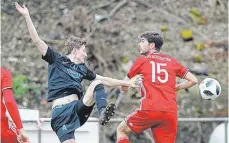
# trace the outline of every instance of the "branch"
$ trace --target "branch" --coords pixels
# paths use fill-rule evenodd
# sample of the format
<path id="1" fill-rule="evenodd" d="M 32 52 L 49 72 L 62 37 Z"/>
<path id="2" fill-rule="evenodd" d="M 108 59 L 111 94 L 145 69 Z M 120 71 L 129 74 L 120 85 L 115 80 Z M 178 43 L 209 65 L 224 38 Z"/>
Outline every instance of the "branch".
<path id="1" fill-rule="evenodd" d="M 110 12 L 108 16 L 108 17 L 112 17 L 120 8 L 127 4 L 127 0 L 124 0 L 122 1 L 113 8 Z"/>
<path id="2" fill-rule="evenodd" d="M 92 8 L 88 11 L 88 14 L 97 9 L 104 8 L 111 5 L 114 1 L 115 1 L 117 0 L 113 0 L 104 4 L 98 5 Z"/>
<path id="3" fill-rule="evenodd" d="M 104 67 L 107 67 L 107 65 L 106 61 L 103 57 L 98 54 L 98 52 L 93 52 L 95 51 L 92 52 L 93 54 L 97 59 L 100 63 L 104 64 Z"/>

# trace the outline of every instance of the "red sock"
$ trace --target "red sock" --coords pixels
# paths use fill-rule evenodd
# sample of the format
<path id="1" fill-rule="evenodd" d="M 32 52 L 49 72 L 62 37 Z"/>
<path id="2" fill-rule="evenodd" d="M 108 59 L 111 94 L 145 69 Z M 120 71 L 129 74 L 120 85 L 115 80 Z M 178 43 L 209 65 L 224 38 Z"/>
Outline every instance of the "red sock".
<path id="1" fill-rule="evenodd" d="M 128 138 L 127 137 L 123 137 L 123 138 L 118 139 L 116 143 L 130 143 Z"/>

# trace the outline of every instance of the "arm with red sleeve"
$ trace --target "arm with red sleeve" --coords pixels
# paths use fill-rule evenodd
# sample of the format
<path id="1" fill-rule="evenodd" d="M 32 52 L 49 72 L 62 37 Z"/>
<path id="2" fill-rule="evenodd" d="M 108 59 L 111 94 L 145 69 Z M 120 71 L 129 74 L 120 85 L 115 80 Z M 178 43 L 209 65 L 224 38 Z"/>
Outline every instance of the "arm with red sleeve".
<path id="1" fill-rule="evenodd" d="M 135 75 L 139 74 L 141 67 L 141 66 L 143 62 L 143 61 L 142 57 L 138 57 L 135 61 L 131 68 L 130 69 L 127 75 L 124 80 L 128 80 L 134 77 Z M 125 86 L 121 86 L 121 90 L 125 92 L 127 92 L 129 87 Z"/>
<path id="2" fill-rule="evenodd" d="M 198 83 L 198 79 L 190 72 L 183 66 L 177 62 L 176 65 L 177 69 L 176 72 L 176 76 L 180 77 L 181 78 L 185 79 L 187 80 L 181 83 L 176 85 L 176 89 L 177 91 L 182 89 L 186 89 L 191 87 Z"/>
<path id="3" fill-rule="evenodd" d="M 135 61 L 131 68 L 130 69 L 127 75 L 128 78 L 130 79 L 134 77 L 135 75 L 140 73 L 141 66 L 143 63 L 144 59 L 142 57 L 138 57 Z"/>
<path id="4" fill-rule="evenodd" d="M 18 129 L 22 129 L 23 127 L 21 119 L 19 113 L 17 105 L 13 95 L 12 86 L 12 77 L 10 72 L 5 72 L 2 78 L 1 85 L 2 83 L 2 90 L 3 98 L 5 102 L 6 107 L 9 113 L 17 128 Z"/>

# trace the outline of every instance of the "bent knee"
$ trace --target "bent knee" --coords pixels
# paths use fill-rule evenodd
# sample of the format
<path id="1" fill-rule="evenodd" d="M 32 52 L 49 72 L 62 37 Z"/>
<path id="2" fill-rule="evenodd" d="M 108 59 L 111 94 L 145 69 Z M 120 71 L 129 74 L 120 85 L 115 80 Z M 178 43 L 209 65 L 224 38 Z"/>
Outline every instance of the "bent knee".
<path id="1" fill-rule="evenodd" d="M 102 84 L 102 81 L 100 80 L 94 80 L 89 86 L 89 87 L 94 89 L 97 85 Z"/>
<path id="2" fill-rule="evenodd" d="M 127 125 L 125 121 L 124 121 L 122 122 L 118 125 L 118 126 L 116 130 L 117 134 L 122 135 L 122 134 L 127 135 L 128 135 L 132 132 L 131 128 Z"/>
<path id="3" fill-rule="evenodd" d="M 125 132 L 125 127 L 122 122 L 121 124 L 119 124 L 116 130 L 118 132 Z"/>
<path id="4" fill-rule="evenodd" d="M 96 86 L 102 84 L 102 81 L 100 80 L 95 80 L 92 82 L 91 83 L 89 86 L 85 95 L 87 97 L 93 97 L 94 89 L 95 91 Z"/>

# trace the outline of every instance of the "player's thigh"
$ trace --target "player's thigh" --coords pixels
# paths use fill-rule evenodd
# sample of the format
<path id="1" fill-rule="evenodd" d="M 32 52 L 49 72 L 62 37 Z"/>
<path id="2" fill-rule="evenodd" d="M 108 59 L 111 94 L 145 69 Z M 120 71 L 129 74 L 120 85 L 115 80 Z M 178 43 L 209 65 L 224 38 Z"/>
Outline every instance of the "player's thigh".
<path id="1" fill-rule="evenodd" d="M 87 89 L 87 90 L 83 98 L 83 103 L 87 106 L 92 106 L 94 103 L 94 90 L 97 85 L 103 83 L 99 80 L 94 80 L 89 86 Z"/>
<path id="2" fill-rule="evenodd" d="M 77 109 L 77 111 L 80 122 L 81 127 L 88 119 L 89 118 L 91 113 L 93 109 L 95 104 L 94 104 L 90 106 L 88 106 L 84 105 L 83 101 L 81 100 L 80 100 L 77 105 L 78 106 Z"/>
<path id="3" fill-rule="evenodd" d="M 155 140 L 155 142 L 160 143 L 175 143 L 177 131 L 177 114 L 171 113 L 166 113 L 163 120 L 162 121 L 159 125 L 152 128 L 151 129 L 153 135 Z"/>
<path id="4" fill-rule="evenodd" d="M 153 122 L 149 115 L 150 115 L 150 112 L 146 111 L 142 111 L 137 109 L 138 110 L 136 110 L 130 114 L 125 119 L 126 124 L 130 127 L 133 132 L 137 134 L 140 133 L 145 130 L 152 127 L 153 125 L 154 127 L 155 122 Z"/>

